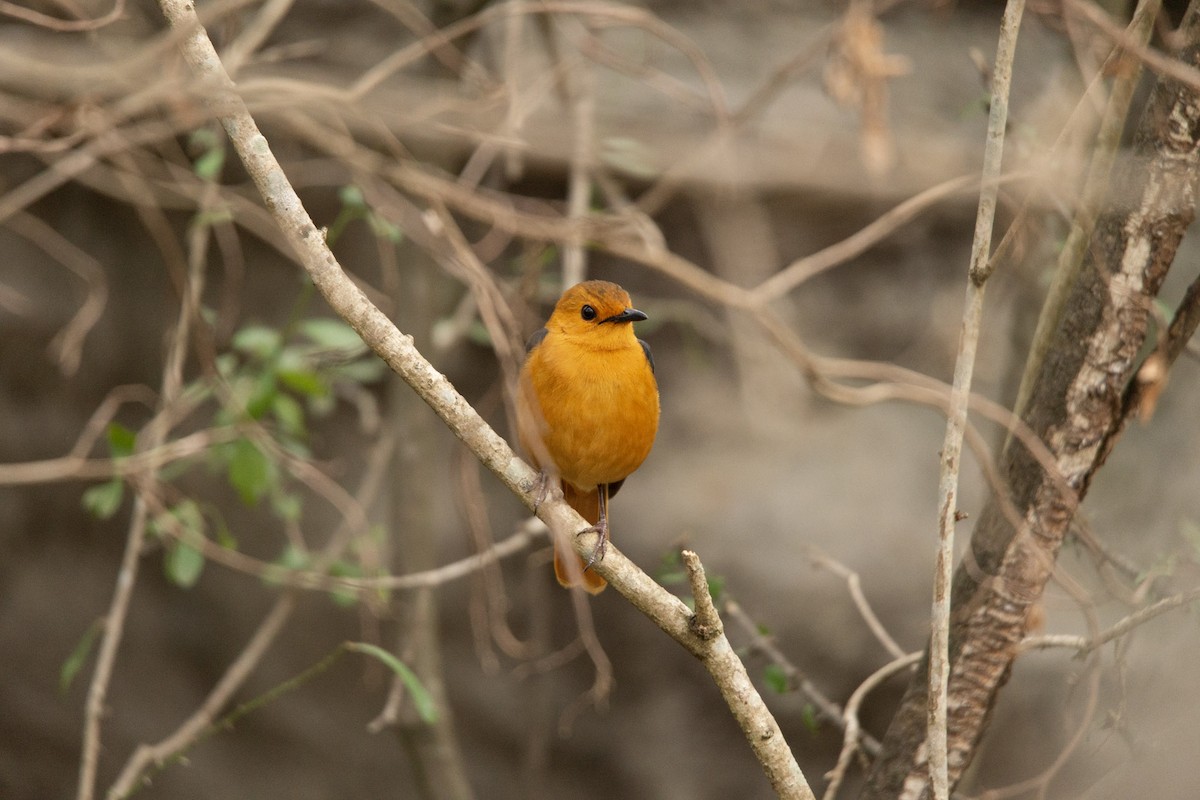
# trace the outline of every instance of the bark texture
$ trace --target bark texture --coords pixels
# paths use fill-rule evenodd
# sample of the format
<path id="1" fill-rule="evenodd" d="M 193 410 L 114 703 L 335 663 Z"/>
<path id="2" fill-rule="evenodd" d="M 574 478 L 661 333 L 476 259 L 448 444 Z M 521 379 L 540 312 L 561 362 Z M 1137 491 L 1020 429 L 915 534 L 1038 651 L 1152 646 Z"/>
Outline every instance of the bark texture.
<path id="1" fill-rule="evenodd" d="M 1097 223 L 1080 272 L 1062 312 L 1022 419 L 1048 447 L 1058 474 L 1046 469 L 1015 439 L 1003 453 L 1001 467 L 1009 493 L 1006 498 L 992 498 L 978 520 L 969 552 L 956 570 L 952 593 L 948 706 L 948 759 L 951 784 L 956 783 L 970 762 L 1027 627 L 1027 612 L 1043 591 L 1076 508 L 1122 426 L 1126 391 L 1148 332 L 1152 305 L 1195 209 L 1195 186 L 1200 164 L 1200 95 L 1172 80 L 1159 81 L 1138 128 L 1133 154 L 1115 174 L 1113 195 Z M 903 697 L 860 797 L 868 799 L 929 797 L 928 753 L 926 749 L 927 657 Z M 1187 45 L 1180 58 L 1191 65 L 1200 64 L 1200 23 L 1193 7 L 1180 30 Z"/>

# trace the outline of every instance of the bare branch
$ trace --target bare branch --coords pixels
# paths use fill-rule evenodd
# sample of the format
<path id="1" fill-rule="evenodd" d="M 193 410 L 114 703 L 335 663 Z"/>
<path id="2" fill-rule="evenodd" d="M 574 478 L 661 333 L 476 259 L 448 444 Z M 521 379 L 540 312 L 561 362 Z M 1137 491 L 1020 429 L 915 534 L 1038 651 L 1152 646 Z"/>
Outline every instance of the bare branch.
<path id="1" fill-rule="evenodd" d="M 185 60 L 201 80 L 214 87 L 212 110 L 220 119 L 241 160 L 310 277 L 329 303 L 359 334 L 428 403 L 458 437 L 524 502 L 532 507 L 536 477 L 442 375 L 436 372 L 414 347 L 411 336 L 403 336 L 347 277 L 320 235 L 233 86 L 190 3 L 185 0 L 159 0 L 166 18 L 183 36 L 181 47 Z M 706 642 L 693 634 L 687 609 L 612 546 L 605 557 L 595 568 L 609 583 L 704 663 L 712 673 L 777 793 L 782 797 L 809 798 L 813 796 L 779 729 L 724 635 Z M 553 529 L 566 534 L 586 527 L 586 523 L 560 499 L 539 505 L 538 516 Z M 574 545 L 582 550 L 585 543 L 577 540 Z"/>
<path id="2" fill-rule="evenodd" d="M 929 653 L 928 727 L 926 745 L 932 794 L 935 800 L 949 800 L 950 786 L 947 746 L 947 710 L 950 663 L 950 588 L 953 572 L 955 527 L 961 519 L 957 503 L 959 476 L 972 379 L 981 326 L 991 244 L 1008 111 L 1008 103 L 1017 38 L 1024 9 L 1024 0 L 1009 0 L 1003 17 L 992 81 L 992 92 L 981 185 L 968 277 L 964 312 L 940 464 L 938 514 L 939 544 L 935 574 Z"/>

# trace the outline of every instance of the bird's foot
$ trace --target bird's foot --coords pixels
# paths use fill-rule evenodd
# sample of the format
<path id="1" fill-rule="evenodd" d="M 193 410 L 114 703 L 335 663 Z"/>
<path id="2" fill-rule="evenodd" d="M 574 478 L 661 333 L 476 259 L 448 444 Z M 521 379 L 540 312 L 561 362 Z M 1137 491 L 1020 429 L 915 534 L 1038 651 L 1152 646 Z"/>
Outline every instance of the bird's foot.
<path id="1" fill-rule="evenodd" d="M 554 482 L 546 470 L 540 470 L 538 476 L 536 490 L 534 496 L 533 510 L 535 514 L 539 509 L 542 504 L 554 494 L 553 490 L 557 488 L 553 486 Z M 561 496 L 561 490 L 558 491 Z"/>
<path id="2" fill-rule="evenodd" d="M 578 532 L 576 536 L 583 536 L 589 534 L 596 534 L 598 537 L 597 541 L 592 550 L 592 553 L 584 565 L 585 572 L 589 569 L 596 563 L 603 560 L 606 552 L 609 540 L 609 535 L 608 526 L 606 521 L 601 521 L 599 524 L 591 526 Z"/>

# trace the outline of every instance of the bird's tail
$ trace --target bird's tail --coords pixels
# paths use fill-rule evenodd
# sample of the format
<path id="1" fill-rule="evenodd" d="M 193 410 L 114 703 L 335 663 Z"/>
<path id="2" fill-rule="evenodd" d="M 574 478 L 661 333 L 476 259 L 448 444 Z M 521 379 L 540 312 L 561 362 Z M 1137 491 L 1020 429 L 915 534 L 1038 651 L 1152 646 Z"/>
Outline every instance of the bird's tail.
<path id="1" fill-rule="evenodd" d="M 579 586 L 592 594 L 597 594 L 606 588 L 608 582 L 593 570 L 585 570 L 585 563 L 570 547 L 568 541 L 558 542 L 559 537 L 555 536 L 554 568 L 558 582 L 565 587 Z M 590 524 L 595 525 L 599 519 L 599 498 L 597 490 L 581 492 L 565 481 L 562 483 L 565 501 Z"/>

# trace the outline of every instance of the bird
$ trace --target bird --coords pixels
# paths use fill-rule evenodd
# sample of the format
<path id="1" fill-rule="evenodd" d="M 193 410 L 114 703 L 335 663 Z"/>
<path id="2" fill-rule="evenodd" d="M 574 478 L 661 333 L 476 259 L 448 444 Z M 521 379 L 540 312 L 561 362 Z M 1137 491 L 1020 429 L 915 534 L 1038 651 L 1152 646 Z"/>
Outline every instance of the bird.
<path id="1" fill-rule="evenodd" d="M 647 457 L 655 441 L 660 417 L 660 400 L 650 346 L 635 336 L 632 323 L 648 319 L 646 314 L 632 307 L 630 295 L 616 283 L 591 279 L 565 289 L 544 326 L 529 338 L 519 380 L 516 407 L 518 434 L 523 449 L 541 475 L 540 502 L 557 480 L 565 499 L 591 526 L 576 534 L 595 533 L 598 537 L 591 559 L 586 563 L 556 538 L 554 563 L 556 578 L 563 587 L 578 586 L 595 595 L 604 589 L 608 583 L 591 569 L 593 563 L 603 559 L 610 535 L 608 501 Z"/>

